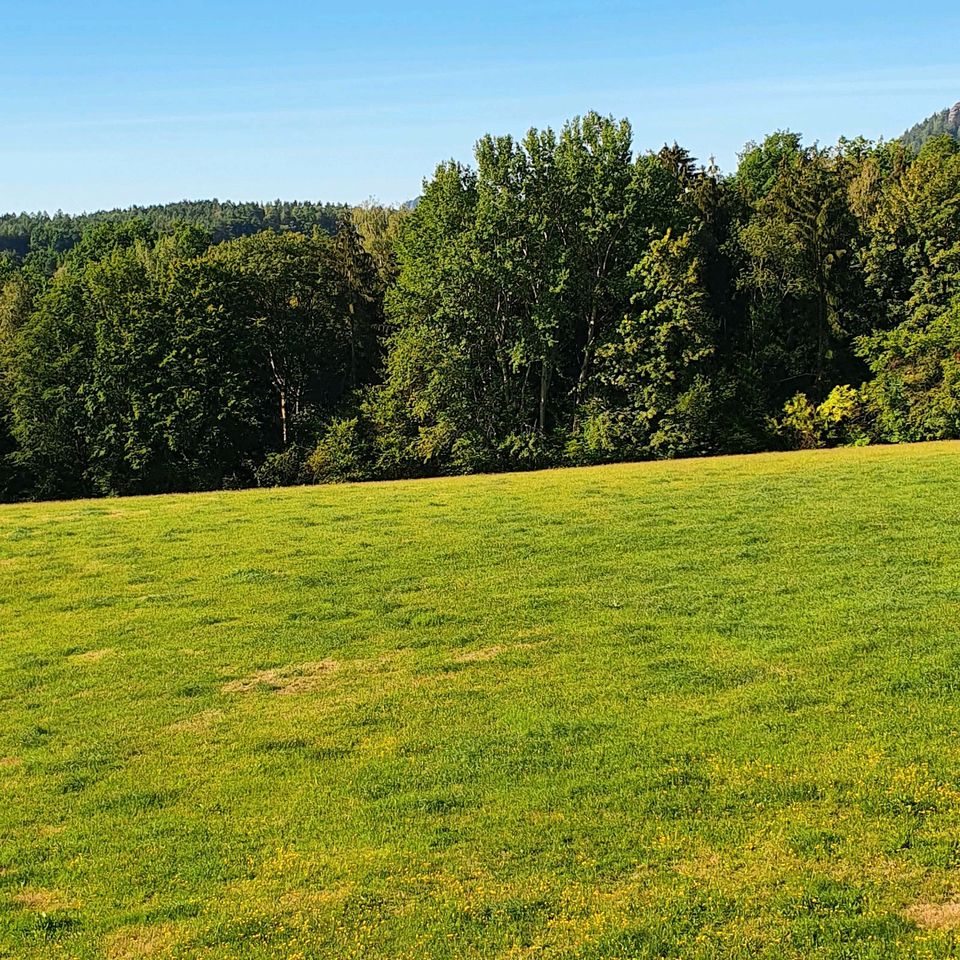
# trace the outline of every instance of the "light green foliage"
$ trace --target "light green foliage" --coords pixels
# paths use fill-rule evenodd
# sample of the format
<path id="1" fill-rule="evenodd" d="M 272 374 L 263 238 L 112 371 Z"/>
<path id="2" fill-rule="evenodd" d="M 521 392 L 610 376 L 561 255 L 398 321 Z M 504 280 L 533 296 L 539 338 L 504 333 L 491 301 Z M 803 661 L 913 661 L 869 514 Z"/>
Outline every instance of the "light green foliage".
<path id="1" fill-rule="evenodd" d="M 403 221 L 410 213 L 408 209 L 387 207 L 371 201 L 351 209 L 351 219 L 361 239 L 364 248 L 370 256 L 383 286 L 387 287 L 396 281 L 397 271 L 396 246 Z"/>
<path id="2" fill-rule="evenodd" d="M 886 304 L 892 323 L 902 323 L 918 312 L 943 311 L 960 292 L 960 218 L 956 215 L 960 205 L 960 144 L 942 138 L 929 142 L 912 163 L 896 165 L 884 184 L 866 226 L 870 242 L 862 254 L 869 282 Z"/>
<path id="3" fill-rule="evenodd" d="M 463 350 L 462 335 L 453 324 L 470 322 L 473 315 L 471 303 L 476 291 L 464 267 L 463 241 L 476 201 L 475 175 L 469 170 L 452 164 L 440 165 L 417 206 L 401 228 L 396 251 L 400 267 L 396 284 L 387 294 L 386 307 L 391 326 L 386 345 L 384 381 L 374 389 L 367 406 L 377 439 L 376 467 L 388 476 L 402 475 L 422 469 L 441 470 L 458 430 L 483 426 L 483 411 L 476 409 L 472 422 L 468 412 L 471 402 L 476 408 L 479 398 L 469 389 L 470 359 Z"/>
<path id="4" fill-rule="evenodd" d="M 880 439 L 890 442 L 952 438 L 960 434 L 960 298 L 953 307 L 925 323 L 921 317 L 903 324 L 889 332 L 862 341 L 862 352 L 869 358 L 875 377 L 864 388 Z"/>
<path id="5" fill-rule="evenodd" d="M 305 463 L 306 474 L 312 482 L 344 482 L 367 479 L 370 469 L 370 453 L 359 417 L 334 419 L 327 427 L 320 441 Z"/>
<path id="6" fill-rule="evenodd" d="M 865 443 L 869 436 L 864 425 L 868 415 L 865 410 L 865 402 L 859 391 L 848 385 L 841 385 L 834 388 L 824 401 L 818 405 L 813 404 L 805 394 L 799 393 L 785 403 L 783 417 L 774 422 L 775 432 L 787 440 L 790 446 L 802 449 L 808 449 L 846 443 Z"/>
<path id="7" fill-rule="evenodd" d="M 797 161 L 803 150 L 802 139 L 799 134 L 789 131 L 779 131 L 770 135 L 760 144 L 749 142 L 740 156 L 734 182 L 737 188 L 750 203 L 755 203 L 767 196 L 776 184 L 784 168 Z"/>
<path id="8" fill-rule="evenodd" d="M 816 407 L 804 393 L 799 393 L 785 403 L 783 419 L 776 423 L 776 428 L 779 433 L 789 437 L 793 441 L 793 445 L 799 448 L 814 448 L 822 445 L 821 434 L 821 426 L 818 419 Z"/>
<path id="9" fill-rule="evenodd" d="M 616 413 L 598 398 L 594 398 L 581 407 L 577 428 L 571 435 L 567 443 L 565 454 L 570 462 L 578 465 L 604 462 L 614 460 L 624 448 L 624 429 Z M 604 362 L 605 356 L 601 353 L 600 364 Z"/>
<path id="10" fill-rule="evenodd" d="M 845 424 L 850 423 L 858 414 L 860 406 L 860 398 L 858 392 L 848 385 L 839 385 L 833 389 L 826 399 L 818 406 L 818 416 L 828 432 L 840 430 Z"/>
<path id="11" fill-rule="evenodd" d="M 944 958 L 955 955 L 954 908 L 960 820 L 956 608 L 960 562 L 959 444 L 829 451 L 384 484 L 0 507 L 0 955 L 18 960 L 161 958 L 580 958 Z"/>

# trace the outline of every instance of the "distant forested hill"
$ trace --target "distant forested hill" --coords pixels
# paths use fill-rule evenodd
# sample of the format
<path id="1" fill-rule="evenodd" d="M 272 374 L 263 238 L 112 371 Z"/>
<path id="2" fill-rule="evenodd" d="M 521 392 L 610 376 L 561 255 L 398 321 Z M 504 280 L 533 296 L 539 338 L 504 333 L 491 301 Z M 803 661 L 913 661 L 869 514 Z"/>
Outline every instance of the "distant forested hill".
<path id="1" fill-rule="evenodd" d="M 934 137 L 947 134 L 960 142 L 960 101 L 952 107 L 942 110 L 923 121 L 915 125 L 906 132 L 901 139 L 906 145 L 919 149 L 929 140 Z"/>
<path id="2" fill-rule="evenodd" d="M 197 226 L 209 232 L 214 243 L 254 234 L 268 229 L 310 234 L 315 227 L 328 234 L 335 233 L 338 219 L 349 211 L 345 205 L 308 202 L 282 202 L 267 203 L 220 201 L 215 199 L 133 207 L 78 215 L 37 213 L 0 214 L 0 270 L 4 261 L 17 263 L 30 262 L 46 273 L 77 243 L 86 228 L 101 223 L 122 223 L 134 219 L 144 220 L 152 229 L 162 231 L 175 224 Z"/>

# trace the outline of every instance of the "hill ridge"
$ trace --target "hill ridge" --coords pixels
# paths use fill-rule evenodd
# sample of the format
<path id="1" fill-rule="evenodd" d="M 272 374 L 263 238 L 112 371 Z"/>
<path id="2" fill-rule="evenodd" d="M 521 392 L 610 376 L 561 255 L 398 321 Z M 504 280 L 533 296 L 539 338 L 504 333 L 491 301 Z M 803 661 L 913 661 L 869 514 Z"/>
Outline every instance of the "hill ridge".
<path id="1" fill-rule="evenodd" d="M 900 138 L 902 142 L 918 150 L 930 139 L 946 134 L 952 137 L 960 143 L 960 100 L 951 107 L 944 108 L 911 127 Z"/>

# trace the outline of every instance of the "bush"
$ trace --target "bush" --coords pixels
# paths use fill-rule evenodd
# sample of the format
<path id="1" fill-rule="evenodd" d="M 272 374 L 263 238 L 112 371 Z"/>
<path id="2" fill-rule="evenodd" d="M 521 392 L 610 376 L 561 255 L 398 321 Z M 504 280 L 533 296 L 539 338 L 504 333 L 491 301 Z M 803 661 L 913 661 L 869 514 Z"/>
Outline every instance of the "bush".
<path id="1" fill-rule="evenodd" d="M 836 386 L 819 406 L 813 404 L 805 394 L 799 393 L 785 404 L 783 417 L 773 423 L 775 431 L 793 448 L 808 449 L 866 442 L 868 438 L 865 405 L 861 392 L 848 385 Z"/>
<path id="2" fill-rule="evenodd" d="M 861 354 L 868 359 L 875 376 L 864 391 L 866 403 L 875 424 L 875 431 L 880 439 L 892 442 L 936 440 L 960 438 L 960 300 L 951 309 L 927 323 L 921 316 L 895 329 L 860 341 Z"/>
<path id="3" fill-rule="evenodd" d="M 259 467 L 255 470 L 255 479 L 258 486 L 263 487 L 273 487 L 290 486 L 307 482 L 309 478 L 305 470 L 305 456 L 306 452 L 303 447 L 293 444 L 282 451 L 270 453 Z"/>
<path id="4" fill-rule="evenodd" d="M 305 471 L 310 481 L 319 483 L 360 481 L 371 478 L 372 455 L 368 438 L 359 417 L 335 419 L 331 422 L 314 450 L 306 460 Z"/>
<path id="5" fill-rule="evenodd" d="M 566 461 L 574 465 L 588 465 L 608 462 L 622 455 L 625 440 L 618 420 L 614 412 L 604 408 L 598 400 L 591 400 L 581 408 L 576 428 L 567 441 L 564 450 Z"/>

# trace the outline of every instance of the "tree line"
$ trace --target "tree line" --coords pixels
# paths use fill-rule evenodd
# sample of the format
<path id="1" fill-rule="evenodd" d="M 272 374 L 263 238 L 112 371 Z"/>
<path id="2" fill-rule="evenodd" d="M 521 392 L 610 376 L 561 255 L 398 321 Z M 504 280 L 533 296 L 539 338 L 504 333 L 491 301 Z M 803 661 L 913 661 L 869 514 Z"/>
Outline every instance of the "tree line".
<path id="1" fill-rule="evenodd" d="M 784 131 L 747 146 L 733 175 L 702 165 L 676 144 L 655 153 L 635 153 L 629 123 L 591 113 L 555 130 L 531 130 L 523 139 L 487 136 L 477 143 L 474 164 L 441 163 L 414 208 L 286 206 L 194 210 L 191 217 L 154 208 L 93 218 L 70 237 L 50 240 L 52 219 L 23 223 L 19 247 L 3 241 L 16 217 L 0 224 L 0 492 L 4 498 L 85 496 L 432 475 L 806 447 L 960 437 L 960 144 L 939 136 L 921 146 L 853 140 L 822 148 Z"/>
<path id="2" fill-rule="evenodd" d="M 941 110 L 922 121 L 916 124 L 904 133 L 900 140 L 918 151 L 929 140 L 937 136 L 946 135 L 960 141 L 960 101 L 952 107 Z"/>

